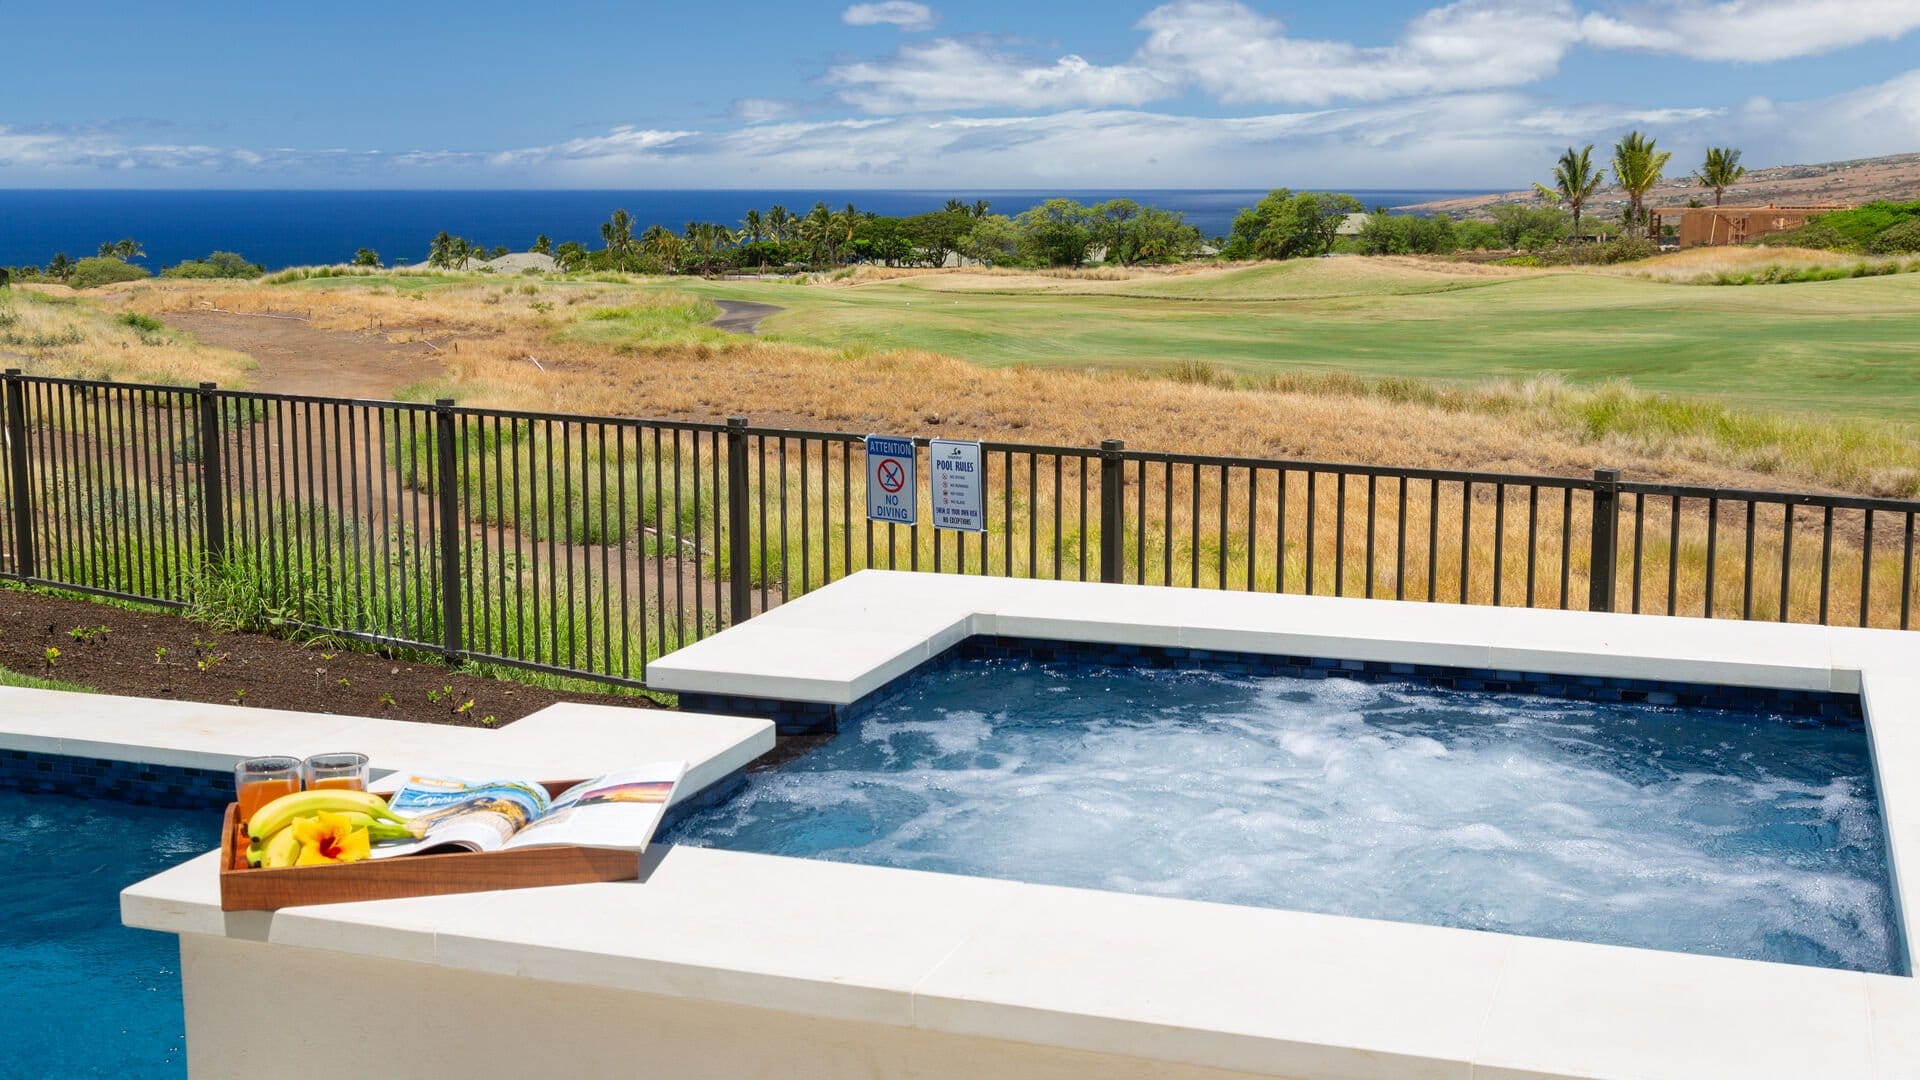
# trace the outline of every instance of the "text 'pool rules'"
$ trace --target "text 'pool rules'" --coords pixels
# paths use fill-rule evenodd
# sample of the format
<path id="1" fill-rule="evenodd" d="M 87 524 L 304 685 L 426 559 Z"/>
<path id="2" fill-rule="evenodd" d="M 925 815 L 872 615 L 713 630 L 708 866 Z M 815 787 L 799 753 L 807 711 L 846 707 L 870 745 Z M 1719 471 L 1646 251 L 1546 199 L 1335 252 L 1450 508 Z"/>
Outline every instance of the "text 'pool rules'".
<path id="1" fill-rule="evenodd" d="M 937 439 L 929 443 L 930 478 L 932 521 L 934 528 L 977 533 L 985 530 L 984 501 L 980 443 Z"/>
<path id="2" fill-rule="evenodd" d="M 917 468 L 914 441 L 910 438 L 869 435 L 866 440 L 868 518 L 872 520 L 910 526 L 917 524 Z"/>

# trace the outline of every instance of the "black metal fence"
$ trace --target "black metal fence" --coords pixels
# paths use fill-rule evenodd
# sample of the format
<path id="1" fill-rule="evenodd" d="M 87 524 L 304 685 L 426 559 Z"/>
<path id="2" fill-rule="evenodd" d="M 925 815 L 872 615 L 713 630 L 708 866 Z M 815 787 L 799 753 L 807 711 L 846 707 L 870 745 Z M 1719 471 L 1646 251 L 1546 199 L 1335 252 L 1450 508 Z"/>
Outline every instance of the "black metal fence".
<path id="1" fill-rule="evenodd" d="M 1910 628 L 1917 502 L 1628 482 L 1609 469 L 1587 477 L 1551 477 L 1141 452 L 1111 440 L 1096 448 L 984 443 L 986 531 L 968 535 L 929 528 L 898 526 L 868 521 L 860 435 L 709 424 L 353 400 L 7 375 L 4 379 L 5 468 L 0 470 L 0 577 L 224 614 L 231 618 L 614 683 L 644 685 L 648 659 L 865 567 L 1076 580 Z"/>

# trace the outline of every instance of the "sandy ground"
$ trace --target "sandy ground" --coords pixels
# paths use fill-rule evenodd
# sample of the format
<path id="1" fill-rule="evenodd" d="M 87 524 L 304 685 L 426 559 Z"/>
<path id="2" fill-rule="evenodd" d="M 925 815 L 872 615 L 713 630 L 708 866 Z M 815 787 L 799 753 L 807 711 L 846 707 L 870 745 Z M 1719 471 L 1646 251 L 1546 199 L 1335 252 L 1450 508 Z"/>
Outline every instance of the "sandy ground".
<path id="1" fill-rule="evenodd" d="M 250 389 L 276 393 L 332 396 L 359 399 L 391 399 L 400 388 L 440 375 L 442 368 L 431 347 L 423 343 L 395 343 L 378 334 L 353 334 L 314 329 L 298 318 L 200 311 L 169 313 L 164 321 L 206 343 L 243 352 L 259 362 Z"/>

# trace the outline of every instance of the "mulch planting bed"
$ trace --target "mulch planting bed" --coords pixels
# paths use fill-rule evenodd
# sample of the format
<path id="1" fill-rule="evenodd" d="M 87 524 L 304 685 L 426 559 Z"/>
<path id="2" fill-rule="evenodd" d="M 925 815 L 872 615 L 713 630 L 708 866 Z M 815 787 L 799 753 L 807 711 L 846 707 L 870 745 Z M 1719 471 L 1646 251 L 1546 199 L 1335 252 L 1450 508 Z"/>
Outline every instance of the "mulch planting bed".
<path id="1" fill-rule="evenodd" d="M 61 680 L 112 694 L 482 727 L 501 726 L 562 700 L 639 708 L 660 707 L 646 698 L 628 695 L 562 693 L 512 681 L 457 673 L 437 663 L 400 660 L 329 645 L 303 644 L 254 633 L 219 633 L 173 614 L 130 611 L 108 605 L 6 589 L 0 591 L 0 668 Z M 49 664 L 48 649 L 59 650 Z"/>

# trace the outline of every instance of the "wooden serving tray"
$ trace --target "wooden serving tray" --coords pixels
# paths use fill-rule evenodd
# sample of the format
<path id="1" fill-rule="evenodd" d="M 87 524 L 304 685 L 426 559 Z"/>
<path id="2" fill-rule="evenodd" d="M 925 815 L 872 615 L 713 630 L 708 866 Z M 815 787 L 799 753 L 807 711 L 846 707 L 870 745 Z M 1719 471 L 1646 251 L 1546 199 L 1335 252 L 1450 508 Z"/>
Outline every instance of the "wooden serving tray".
<path id="1" fill-rule="evenodd" d="M 553 885 L 638 879 L 639 854 L 635 851 L 567 846 L 539 847 L 505 851 L 402 856 L 340 864 L 267 869 L 247 866 L 248 837 L 239 825 L 237 802 L 226 807 L 222 834 L 224 856 L 219 876 L 222 911 L 271 910 L 281 907 L 463 893 Z M 556 796 L 575 782 L 549 782 L 543 785 Z"/>

